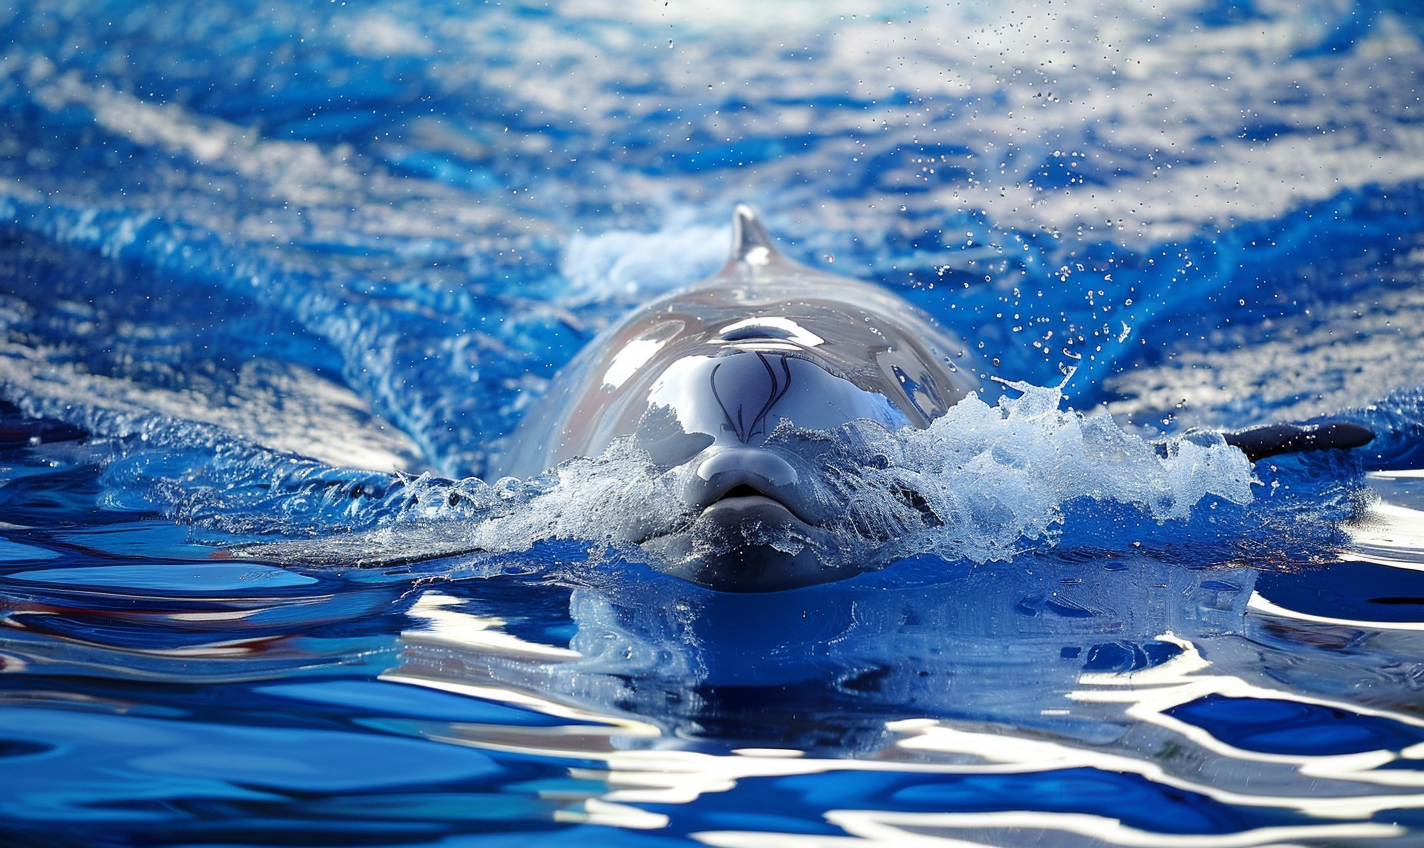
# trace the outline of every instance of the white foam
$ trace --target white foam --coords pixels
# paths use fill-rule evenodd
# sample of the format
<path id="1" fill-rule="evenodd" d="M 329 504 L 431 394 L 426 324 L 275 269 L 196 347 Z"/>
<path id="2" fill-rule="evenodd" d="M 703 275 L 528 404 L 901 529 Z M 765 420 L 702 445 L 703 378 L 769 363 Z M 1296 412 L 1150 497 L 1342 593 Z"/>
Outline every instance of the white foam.
<path id="1" fill-rule="evenodd" d="M 1185 521 L 1199 502 L 1213 496 L 1239 505 L 1251 502 L 1252 470 L 1245 456 L 1216 437 L 1170 442 L 1163 457 L 1153 445 L 1120 429 L 1107 415 L 1089 417 L 1063 408 L 1060 390 L 1013 383 L 1020 395 L 989 406 L 974 396 L 960 403 L 924 431 L 907 429 L 877 441 L 873 448 L 888 460 L 884 469 L 865 464 L 858 474 L 838 475 L 852 484 L 849 502 L 872 514 L 861 520 L 880 525 L 883 533 L 897 539 L 898 556 L 927 552 L 979 562 L 1007 560 L 1027 547 L 1054 544 L 1061 534 L 1068 504 L 1081 500 L 1132 507 L 1144 521 Z M 915 491 L 944 526 L 916 529 L 923 508 L 908 507 L 896 492 Z"/>
<path id="2" fill-rule="evenodd" d="M 562 271 L 569 284 L 559 297 L 567 305 L 576 306 L 610 300 L 637 302 L 712 275 L 725 260 L 730 239 L 727 226 L 712 227 L 673 222 L 654 233 L 614 230 L 591 236 L 580 233 L 573 235 L 566 248 Z"/>

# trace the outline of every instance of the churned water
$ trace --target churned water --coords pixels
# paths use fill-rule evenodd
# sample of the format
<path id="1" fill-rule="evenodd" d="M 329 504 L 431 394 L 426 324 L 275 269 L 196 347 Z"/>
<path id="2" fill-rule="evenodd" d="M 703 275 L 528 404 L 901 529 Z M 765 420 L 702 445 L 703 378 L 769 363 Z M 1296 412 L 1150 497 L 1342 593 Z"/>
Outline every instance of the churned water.
<path id="1" fill-rule="evenodd" d="M 1162 0 L 1155 2 L 438 2 L 434 0 L 195 4 L 23 0 L 0 9 L 0 773 L 0 842 L 12 846 L 1104 846 L 1409 846 L 1424 839 L 1424 24 L 1413 2 Z M 643 456 L 621 447 L 527 481 L 481 476 L 556 369 L 627 308 L 713 272 L 725 258 L 734 203 L 754 203 L 788 256 L 896 290 L 965 338 L 1005 388 L 1003 401 L 969 399 L 927 431 L 857 433 L 835 458 L 857 496 L 847 526 L 875 525 L 900 562 L 840 583 L 761 596 L 717 594 L 665 576 L 605 532 L 619 518 L 684 510 Z M 1370 425 L 1379 437 L 1365 449 L 1283 457 L 1253 465 L 1205 431 L 1329 415 Z M 918 528 L 895 513 L 904 474 L 948 522 Z"/>

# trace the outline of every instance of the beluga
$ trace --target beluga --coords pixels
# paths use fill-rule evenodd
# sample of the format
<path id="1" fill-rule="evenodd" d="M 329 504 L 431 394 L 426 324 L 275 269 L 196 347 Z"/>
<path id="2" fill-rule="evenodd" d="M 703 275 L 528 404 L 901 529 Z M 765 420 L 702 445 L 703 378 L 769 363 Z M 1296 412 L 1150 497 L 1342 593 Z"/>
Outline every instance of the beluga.
<path id="1" fill-rule="evenodd" d="M 779 253 L 751 207 L 735 208 L 731 255 L 716 275 L 652 301 L 602 333 L 556 376 L 547 393 L 535 403 L 491 469 L 501 475 L 529 479 L 576 457 L 597 457 L 616 446 L 630 446 L 670 482 L 686 521 L 647 523 L 634 514 L 611 518 L 608 536 L 640 546 L 664 572 L 711 589 L 735 592 L 774 592 L 842 579 L 889 564 L 875 553 L 875 528 L 856 527 L 855 485 L 843 485 L 855 472 L 826 462 L 818 437 L 927 428 L 965 398 L 996 394 L 1001 387 L 982 372 L 970 346 L 904 299 L 881 287 L 807 267 Z M 1219 435 L 1253 460 L 1284 452 L 1358 446 L 1372 439 L 1371 431 L 1351 422 L 1328 421 L 1314 424 L 1282 424 Z M 891 493 L 932 527 L 941 522 L 917 492 L 902 488 Z M 873 542 L 846 556 L 846 534 Z"/>
<path id="2" fill-rule="evenodd" d="M 650 536 L 630 525 L 619 533 L 655 554 L 662 570 L 708 588 L 741 592 L 775 591 L 841 579 L 865 568 L 827 563 L 816 540 L 827 543 L 846 506 L 821 479 L 825 471 L 778 432 L 826 432 L 855 421 L 894 430 L 907 426 L 923 429 L 961 400 L 985 388 L 965 343 L 899 296 L 874 285 L 807 267 L 779 253 L 751 207 L 739 205 L 733 215 L 732 253 L 717 275 L 646 304 L 594 340 L 560 373 L 517 430 L 497 470 L 506 476 L 531 477 L 571 458 L 599 456 L 619 439 L 629 440 L 677 480 L 677 490 L 694 519 L 691 527 L 654 529 Z"/>

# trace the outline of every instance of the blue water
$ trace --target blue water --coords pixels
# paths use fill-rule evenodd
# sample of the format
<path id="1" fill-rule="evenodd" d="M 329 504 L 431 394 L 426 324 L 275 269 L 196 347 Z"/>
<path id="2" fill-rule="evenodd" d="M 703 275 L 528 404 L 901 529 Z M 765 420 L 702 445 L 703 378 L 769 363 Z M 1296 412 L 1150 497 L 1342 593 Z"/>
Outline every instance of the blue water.
<path id="1" fill-rule="evenodd" d="M 1424 837 L 1424 22 L 1412 2 L 897 3 L 335 2 L 189 4 L 23 0 L 0 9 L 0 762 L 0 843 L 21 846 L 839 846 L 843 845 L 1124 846 L 1415 845 Z M 733 204 L 753 203 L 790 257 L 893 288 L 969 339 L 992 373 L 1021 386 L 998 408 L 1012 433 L 945 483 L 976 518 L 905 540 L 907 559 L 841 583 L 763 596 L 725 596 L 670 579 L 599 531 L 620 510 L 650 509 L 646 470 L 614 454 L 529 481 L 481 478 L 531 401 L 584 343 L 634 305 L 713 272 L 725 256 Z M 1321 416 L 1365 422 L 1380 434 L 1367 449 L 1271 459 L 1250 471 L 1201 459 L 1188 432 Z M 952 432 L 897 435 L 894 449 L 931 470 L 966 449 Z M 1171 463 L 1093 467 L 1091 449 L 1166 439 Z"/>

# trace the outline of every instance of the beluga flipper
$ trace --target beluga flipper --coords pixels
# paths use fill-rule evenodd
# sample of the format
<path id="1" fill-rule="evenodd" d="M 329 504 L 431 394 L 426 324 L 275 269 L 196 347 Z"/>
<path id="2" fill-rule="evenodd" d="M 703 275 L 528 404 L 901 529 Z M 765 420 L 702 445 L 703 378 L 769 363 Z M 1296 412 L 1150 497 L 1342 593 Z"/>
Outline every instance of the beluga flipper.
<path id="1" fill-rule="evenodd" d="M 1262 425 L 1223 433 L 1224 441 L 1243 451 L 1253 463 L 1263 459 L 1284 454 L 1326 450 L 1348 450 L 1366 445 L 1374 440 L 1375 434 L 1370 428 L 1355 422 L 1335 419 L 1327 419 L 1308 423 L 1282 423 Z"/>
<path id="2" fill-rule="evenodd" d="M 686 527 L 645 528 L 632 518 L 614 534 L 646 548 L 667 572 L 704 586 L 727 591 L 774 591 L 836 580 L 882 564 L 829 565 L 811 542 L 827 537 L 846 509 L 820 467 L 773 436 L 782 428 L 827 432 L 852 422 L 870 422 L 890 430 L 906 426 L 923 428 L 982 385 L 966 346 L 902 298 L 873 285 L 809 268 L 781 255 L 749 206 L 734 210 L 732 254 L 717 275 L 646 305 L 599 336 L 561 373 L 518 430 L 497 472 L 529 478 L 573 457 L 600 455 L 618 439 L 629 439 L 666 473 L 675 475 L 692 522 Z"/>

